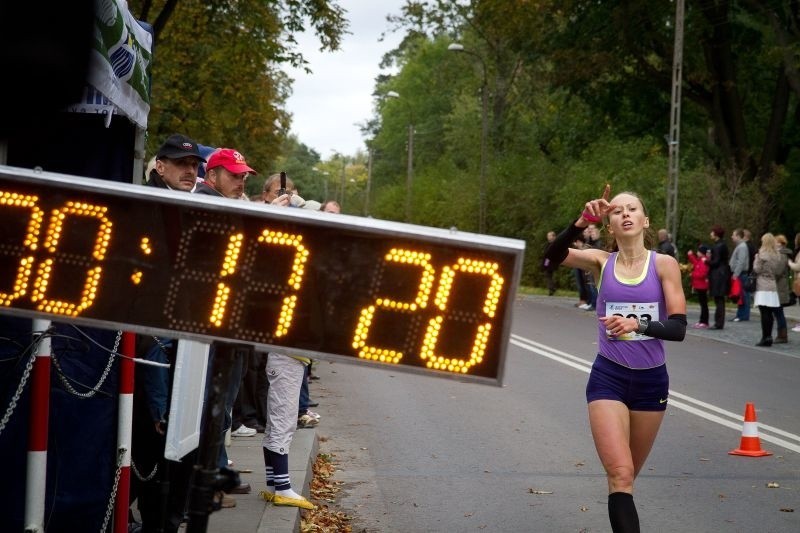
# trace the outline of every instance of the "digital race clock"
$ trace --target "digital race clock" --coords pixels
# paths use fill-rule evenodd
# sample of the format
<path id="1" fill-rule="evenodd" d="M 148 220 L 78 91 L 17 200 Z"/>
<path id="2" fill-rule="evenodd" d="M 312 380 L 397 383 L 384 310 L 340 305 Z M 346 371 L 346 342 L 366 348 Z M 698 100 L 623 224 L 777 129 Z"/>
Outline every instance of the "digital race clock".
<path id="1" fill-rule="evenodd" d="M 500 384 L 514 298 L 520 275 L 524 245 L 521 241 L 356 217 L 273 206 L 50 173 L 0 166 L 0 312 L 174 337 L 242 342 L 286 353 L 390 365 L 396 368 Z"/>

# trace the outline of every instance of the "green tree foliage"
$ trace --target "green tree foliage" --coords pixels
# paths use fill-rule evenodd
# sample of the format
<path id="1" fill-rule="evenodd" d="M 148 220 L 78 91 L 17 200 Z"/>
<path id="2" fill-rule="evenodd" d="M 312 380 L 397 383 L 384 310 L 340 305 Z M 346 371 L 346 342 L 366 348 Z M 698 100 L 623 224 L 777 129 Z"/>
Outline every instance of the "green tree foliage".
<path id="1" fill-rule="evenodd" d="M 294 34 L 309 27 L 315 31 L 323 49 L 336 50 L 347 27 L 343 9 L 333 0 L 248 0 L 226 1 L 186 0 L 144 1 L 130 1 L 131 11 L 144 20 L 153 22 L 156 30 L 152 76 L 152 95 L 148 134 L 148 153 L 152 152 L 171 133 L 182 132 L 207 145 L 233 147 L 243 152 L 252 166 L 262 172 L 275 164 L 291 119 L 283 107 L 290 90 L 290 81 L 277 67 L 282 63 L 304 66 L 303 56 L 296 48 Z"/>
<path id="2" fill-rule="evenodd" d="M 539 280 L 538 266 L 547 230 L 564 228 L 579 213 L 583 203 L 610 182 L 614 191 L 632 190 L 640 194 L 647 205 L 653 230 L 665 225 L 669 117 L 672 86 L 675 2 L 600 2 L 585 0 L 495 2 L 488 0 L 410 0 L 391 20 L 406 38 L 384 58 L 384 66 L 396 66 L 400 71 L 376 80 L 376 115 L 367 129 L 376 163 L 374 211 L 377 216 L 403 219 L 408 123 L 415 123 L 414 153 L 413 222 L 473 231 L 477 228 L 481 109 L 480 88 L 485 82 L 489 95 L 488 232 L 527 240 L 526 282 Z M 742 2 L 702 0 L 688 3 L 685 18 L 678 245 L 684 250 L 707 240 L 711 225 L 748 227 L 757 235 L 768 229 L 792 234 L 800 229 L 795 207 L 800 199 L 800 161 L 798 157 L 800 114 L 800 30 L 795 1 L 749 0 Z M 448 44 L 459 42 L 469 53 L 448 52 Z M 401 99 L 386 100 L 388 90 L 400 93 Z M 427 127 L 436 132 L 433 139 L 426 136 Z"/>

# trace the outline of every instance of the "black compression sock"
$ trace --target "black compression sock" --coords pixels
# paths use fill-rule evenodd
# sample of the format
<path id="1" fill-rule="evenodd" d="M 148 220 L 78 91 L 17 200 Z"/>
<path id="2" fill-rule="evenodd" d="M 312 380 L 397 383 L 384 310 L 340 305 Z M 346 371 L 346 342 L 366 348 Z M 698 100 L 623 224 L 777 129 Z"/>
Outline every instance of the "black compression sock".
<path id="1" fill-rule="evenodd" d="M 638 514 L 633 499 L 632 494 L 620 492 L 610 493 L 608 499 L 608 509 L 611 526 L 614 533 L 640 533 Z"/>

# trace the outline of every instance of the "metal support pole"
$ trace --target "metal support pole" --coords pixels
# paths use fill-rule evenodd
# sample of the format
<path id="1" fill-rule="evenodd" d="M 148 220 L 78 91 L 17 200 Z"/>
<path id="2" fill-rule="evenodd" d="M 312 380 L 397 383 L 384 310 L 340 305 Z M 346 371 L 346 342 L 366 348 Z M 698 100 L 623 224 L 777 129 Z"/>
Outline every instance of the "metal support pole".
<path id="1" fill-rule="evenodd" d="M 117 449 L 125 449 L 121 463 L 117 494 L 115 502 L 114 523 L 113 532 L 118 533 L 128 533 L 128 511 L 130 503 L 130 483 L 133 403 L 135 365 L 132 358 L 135 357 L 135 334 L 131 332 L 123 332 L 120 352 L 125 356 L 119 359 L 120 370 L 117 433 Z"/>
<path id="2" fill-rule="evenodd" d="M 215 342 L 211 347 L 214 351 L 211 369 L 212 374 L 207 399 L 204 405 L 200 444 L 198 450 L 198 456 L 191 485 L 188 510 L 189 518 L 187 533 L 205 533 L 207 529 L 208 519 L 212 505 L 214 492 L 218 490 L 228 490 L 240 484 L 239 474 L 226 468 L 227 473 L 232 475 L 227 476 L 220 471 L 218 464 L 220 449 L 224 444 L 223 426 L 225 409 L 225 392 L 231 377 L 232 360 L 239 350 L 252 350 L 249 346 Z"/>
<path id="3" fill-rule="evenodd" d="M 341 197 L 339 201 L 341 207 L 343 207 L 345 203 L 346 178 L 346 160 L 344 157 L 342 160 L 341 189 Z"/>
<path id="4" fill-rule="evenodd" d="M 484 77 L 481 92 L 482 118 L 481 141 L 479 191 L 479 233 L 484 234 L 486 230 L 487 206 L 487 196 L 486 192 L 487 186 L 486 181 L 487 149 L 488 127 L 488 86 L 486 78 L 486 74 L 485 65 L 482 64 Z"/>
<path id="5" fill-rule="evenodd" d="M 409 123 L 408 128 L 407 163 L 406 197 L 405 200 L 405 222 L 411 222 L 412 206 L 413 167 L 414 124 Z"/>
<path id="6" fill-rule="evenodd" d="M 371 189 L 372 174 L 373 154 L 372 148 L 368 148 L 368 171 L 365 194 L 364 209 L 364 216 L 369 216 Z"/>
<path id="7" fill-rule="evenodd" d="M 681 111 L 682 60 L 683 52 L 684 6 L 684 0 L 677 0 L 676 5 L 672 92 L 671 97 L 670 129 L 668 153 L 668 169 L 666 227 L 672 238 L 672 242 L 677 244 L 678 240 L 677 212 L 678 196 L 679 168 L 680 119 Z"/>
<path id="8" fill-rule="evenodd" d="M 30 425 L 28 435 L 28 447 L 24 521 L 26 533 L 36 533 L 45 532 L 44 523 L 46 492 L 47 448 L 48 442 L 51 354 L 51 342 L 48 334 L 51 324 L 49 320 L 33 319 L 33 330 L 36 341 L 36 353 L 31 375 Z"/>

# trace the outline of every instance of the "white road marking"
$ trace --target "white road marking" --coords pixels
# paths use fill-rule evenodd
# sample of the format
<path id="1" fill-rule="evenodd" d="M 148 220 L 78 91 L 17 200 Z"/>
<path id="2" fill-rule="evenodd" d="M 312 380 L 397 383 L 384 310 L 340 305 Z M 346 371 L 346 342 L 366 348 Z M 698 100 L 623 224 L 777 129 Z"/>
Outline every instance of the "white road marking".
<path id="1" fill-rule="evenodd" d="M 669 405 L 721 425 L 741 432 L 743 425 L 743 416 L 670 389 Z M 510 343 L 516 346 L 589 374 L 592 362 L 521 336 L 512 333 Z M 759 437 L 763 440 L 800 454 L 800 436 L 759 422 Z M 780 438 L 775 434 L 785 438 Z"/>

